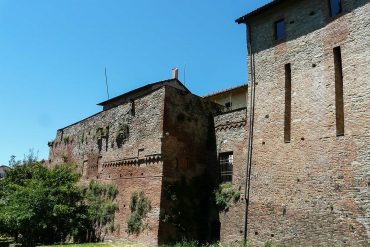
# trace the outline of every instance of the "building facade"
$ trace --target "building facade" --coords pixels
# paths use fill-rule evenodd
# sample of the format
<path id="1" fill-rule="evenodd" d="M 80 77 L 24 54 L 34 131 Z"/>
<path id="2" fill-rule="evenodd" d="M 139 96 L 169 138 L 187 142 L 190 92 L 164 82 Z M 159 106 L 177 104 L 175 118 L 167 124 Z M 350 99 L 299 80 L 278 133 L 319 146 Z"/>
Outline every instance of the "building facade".
<path id="1" fill-rule="evenodd" d="M 364 246 L 370 243 L 370 0 L 276 0 L 238 19 L 237 23 L 247 24 L 248 46 L 249 83 L 203 97 L 194 95 L 176 79 L 153 83 L 102 103 L 103 111 L 77 123 L 59 130 L 54 141 L 50 143 L 50 165 L 71 161 L 78 164 L 83 183 L 93 180 L 116 184 L 119 190 L 118 202 L 120 210 L 115 217 L 119 227 L 109 238 L 126 239 L 151 245 L 179 240 L 184 238 L 208 241 L 219 239 L 223 242 L 242 242 L 245 238 L 253 245 L 261 246 L 268 242 L 300 246 L 317 245 Z M 146 220 L 147 228 L 138 235 L 129 235 L 126 222 L 130 212 L 128 207 L 131 193 L 144 190 L 153 207 Z M 214 191 L 221 183 L 231 183 L 232 189 L 241 195 L 226 211 L 218 211 L 214 204 Z"/>
<path id="2" fill-rule="evenodd" d="M 205 96 L 205 99 L 220 104 L 222 112 L 214 115 L 214 122 L 218 162 L 219 184 L 228 183 L 232 183 L 232 189 L 241 195 L 240 199 L 231 203 L 230 207 L 226 210 L 219 211 L 219 237 L 222 242 L 239 242 L 243 241 L 243 235 L 245 212 L 245 202 L 244 198 L 245 190 L 245 176 L 247 161 L 247 144 L 248 140 L 247 119 L 247 110 L 248 88 L 247 84 L 235 87 Z"/>
<path id="3" fill-rule="evenodd" d="M 6 175 L 6 173 L 9 168 L 9 167 L 4 165 L 0 165 L 0 179 L 4 178 Z"/>
<path id="4" fill-rule="evenodd" d="M 248 137 L 253 144 L 249 150 L 249 172 L 247 176 L 249 184 L 247 223 L 247 238 L 252 243 L 260 245 L 266 242 L 296 245 L 305 245 L 330 244 L 344 246 L 364 246 L 370 243 L 370 31 L 370 4 L 368 0 L 332 0 L 328 1 L 316 0 L 276 0 L 237 20 L 237 22 L 246 24 L 248 33 L 248 54 L 250 83 L 249 128 L 253 130 Z M 235 227 L 234 232 L 240 229 Z"/>
<path id="5" fill-rule="evenodd" d="M 99 104 L 103 107 L 103 111 L 93 116 L 59 130 L 54 141 L 49 143 L 50 150 L 49 159 L 50 166 L 71 162 L 78 165 L 77 171 L 82 175 L 81 183 L 87 183 L 92 180 L 116 185 L 119 191 L 117 199 L 119 210 L 115 218 L 115 224 L 118 228 L 111 234 L 105 239 L 124 239 L 150 245 L 167 242 L 178 241 L 185 237 L 192 239 L 200 239 L 205 241 L 212 236 L 211 225 L 207 220 L 211 218 L 207 210 L 211 207 L 207 200 L 210 196 L 212 179 L 211 166 L 216 164 L 216 155 L 214 145 L 214 131 L 212 119 L 213 114 L 219 110 L 217 105 L 190 93 L 188 89 L 176 79 L 150 84 Z M 127 219 L 131 213 L 129 205 L 131 196 L 135 192 L 144 192 L 151 202 L 151 210 L 145 219 L 145 230 L 139 234 L 129 234 L 127 226 Z M 189 216 L 184 220 L 176 214 L 180 213 Z M 186 188 L 193 189 L 185 194 Z"/>

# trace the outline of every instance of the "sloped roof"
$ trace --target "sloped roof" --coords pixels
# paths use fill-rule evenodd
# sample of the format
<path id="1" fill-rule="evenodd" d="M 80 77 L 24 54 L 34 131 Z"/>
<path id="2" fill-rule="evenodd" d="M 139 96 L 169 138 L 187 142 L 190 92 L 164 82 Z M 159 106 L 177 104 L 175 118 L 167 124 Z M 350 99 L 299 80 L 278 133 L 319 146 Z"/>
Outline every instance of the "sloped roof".
<path id="1" fill-rule="evenodd" d="M 148 84 L 144 86 L 125 93 L 113 98 L 103 102 L 102 102 L 97 105 L 104 106 L 114 104 L 114 102 L 125 100 L 125 99 L 129 101 L 130 100 L 141 96 L 145 94 L 149 91 L 152 91 L 157 89 L 166 85 L 172 86 L 183 90 L 187 92 L 190 92 L 183 83 L 182 83 L 177 79 L 168 79 L 170 80 L 166 80 Z"/>
<path id="2" fill-rule="evenodd" d="M 251 12 L 237 19 L 235 22 L 239 24 L 243 23 L 247 23 L 250 18 L 258 15 L 286 1 L 287 0 L 274 0 L 270 2 L 262 6 L 263 7 L 258 8 Z"/>
<path id="3" fill-rule="evenodd" d="M 247 84 L 243 84 L 236 86 L 226 89 L 221 90 L 207 95 L 203 96 L 203 98 L 206 98 L 218 95 L 219 94 L 220 94 L 232 91 L 245 87 L 249 87 L 248 86 Z"/>

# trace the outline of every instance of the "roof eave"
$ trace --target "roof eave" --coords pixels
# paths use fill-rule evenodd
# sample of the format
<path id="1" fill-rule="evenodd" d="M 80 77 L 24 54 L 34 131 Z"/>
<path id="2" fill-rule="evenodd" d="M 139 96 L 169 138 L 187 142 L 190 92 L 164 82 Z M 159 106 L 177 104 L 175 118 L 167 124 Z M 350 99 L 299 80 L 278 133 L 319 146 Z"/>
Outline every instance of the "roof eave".
<path id="1" fill-rule="evenodd" d="M 241 17 L 235 20 L 236 23 L 239 24 L 246 24 L 246 22 L 244 16 Z"/>
<path id="2" fill-rule="evenodd" d="M 179 79 L 175 78 L 171 78 L 171 79 L 164 80 L 157 82 L 148 84 L 130 91 L 115 97 L 97 104 L 97 105 L 102 106 L 104 106 L 120 98 L 135 92 L 146 89 L 153 86 L 157 84 L 164 83 L 175 80 L 176 81 L 184 88 L 186 92 L 191 93 L 191 92 Z M 164 86 L 163 84 L 161 87 Z"/>
<path id="3" fill-rule="evenodd" d="M 266 11 L 267 11 L 285 1 L 286 0 L 274 0 L 264 5 L 241 17 L 234 21 L 237 22 L 235 23 L 242 24 L 242 23 L 247 24 L 250 20 L 250 19 L 263 13 Z"/>

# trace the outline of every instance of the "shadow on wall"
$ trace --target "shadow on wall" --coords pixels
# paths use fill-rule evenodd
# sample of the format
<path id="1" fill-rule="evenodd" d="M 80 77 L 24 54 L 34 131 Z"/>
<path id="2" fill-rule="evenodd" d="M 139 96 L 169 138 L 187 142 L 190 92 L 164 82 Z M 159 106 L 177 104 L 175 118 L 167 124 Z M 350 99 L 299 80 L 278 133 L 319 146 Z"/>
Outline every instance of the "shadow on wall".
<path id="1" fill-rule="evenodd" d="M 216 143 L 214 129 L 212 106 L 208 105 L 201 100 L 197 99 L 192 96 L 186 96 L 188 97 L 181 106 L 177 105 L 175 96 L 168 99 L 169 103 L 166 107 L 167 116 L 165 116 L 164 129 L 170 133 L 176 133 L 176 136 L 167 136 L 163 139 L 162 146 L 162 150 L 168 150 L 163 152 L 163 176 L 161 198 L 161 207 L 158 235 L 158 240 L 159 244 L 168 244 L 178 242 L 185 239 L 190 240 L 196 240 L 202 243 L 210 242 L 219 240 L 220 231 L 219 227 L 218 212 L 215 203 L 213 192 L 217 185 L 218 176 L 217 167 Z M 187 103 L 192 106 L 186 107 Z"/>
<path id="2" fill-rule="evenodd" d="M 269 10 L 264 12 L 258 16 L 252 17 L 250 22 L 252 35 L 253 48 L 253 52 L 256 53 L 273 47 L 284 42 L 296 39 L 302 36 L 309 34 L 326 26 L 336 19 L 370 2 L 370 0 L 364 0 L 342 1 L 342 13 L 341 13 L 334 17 L 330 17 L 330 8 L 328 0 L 324 1 L 320 0 L 304 1 L 288 0 Z M 283 19 L 285 22 L 285 39 L 278 41 L 275 40 L 275 23 Z M 291 13 L 292 9 L 295 13 Z"/>

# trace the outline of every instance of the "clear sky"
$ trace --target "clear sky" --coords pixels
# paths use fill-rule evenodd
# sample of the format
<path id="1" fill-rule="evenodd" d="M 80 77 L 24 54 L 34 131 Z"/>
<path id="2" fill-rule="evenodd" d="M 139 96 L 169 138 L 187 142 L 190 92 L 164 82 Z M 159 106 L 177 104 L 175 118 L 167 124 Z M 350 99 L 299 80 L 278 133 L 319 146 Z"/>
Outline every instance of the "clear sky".
<path id="1" fill-rule="evenodd" d="M 37 152 L 40 159 L 47 159 L 48 153 L 47 142 L 55 138 L 56 130 L 102 110 L 96 104 L 107 99 L 105 84 L 104 68 L 107 67 L 108 77 L 111 97 L 146 84 L 170 78 L 171 67 L 180 68 L 180 80 L 183 80 L 183 69 L 186 63 L 186 85 L 194 94 L 202 95 L 247 82 L 246 41 L 245 25 L 237 25 L 234 20 L 250 11 L 267 3 L 268 0 L 69 0 L 0 0 L 0 164 L 8 164 L 10 156 L 14 154 L 21 160 L 31 147 Z"/>

